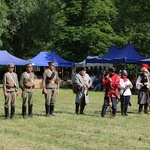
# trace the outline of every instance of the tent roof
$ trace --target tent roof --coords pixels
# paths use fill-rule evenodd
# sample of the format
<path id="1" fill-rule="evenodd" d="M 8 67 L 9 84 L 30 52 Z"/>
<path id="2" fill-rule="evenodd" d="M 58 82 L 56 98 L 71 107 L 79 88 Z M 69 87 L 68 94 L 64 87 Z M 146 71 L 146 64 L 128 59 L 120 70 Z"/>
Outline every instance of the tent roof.
<path id="1" fill-rule="evenodd" d="M 138 64 L 144 64 L 142 63 L 149 64 L 150 66 L 150 58 L 145 58 L 147 59 L 142 59 L 138 61 Z"/>
<path id="2" fill-rule="evenodd" d="M 34 63 L 35 66 L 48 66 L 48 62 L 53 61 L 55 62 L 57 67 L 59 66 L 60 67 L 73 67 L 75 64 L 75 62 L 72 62 L 65 60 L 58 55 L 54 52 L 40 52 L 38 55 L 28 61 L 32 61 L 30 62 Z"/>
<path id="3" fill-rule="evenodd" d="M 78 67 L 90 67 L 97 66 L 97 67 L 101 66 L 105 66 L 109 67 L 114 66 L 112 64 L 102 63 L 86 63 L 86 59 L 89 59 L 100 58 L 97 56 L 87 56 L 85 60 L 84 60 L 81 62 L 76 63 L 75 66 Z"/>
<path id="4" fill-rule="evenodd" d="M 86 62 L 89 63 L 93 62 L 94 63 L 114 63 L 112 64 L 121 63 L 131 63 L 133 64 L 138 63 L 136 62 L 142 59 L 144 59 L 144 57 L 137 52 L 131 44 L 129 44 L 126 46 L 121 48 L 115 47 L 117 46 L 112 46 L 107 53 L 102 56 L 102 57 L 94 59 L 86 59 Z"/>
<path id="5" fill-rule="evenodd" d="M 22 66 L 28 63 L 29 63 L 29 61 L 18 58 L 12 55 L 5 50 L 0 50 L 0 65 L 8 65 L 9 63 L 13 63 L 15 65 Z"/>

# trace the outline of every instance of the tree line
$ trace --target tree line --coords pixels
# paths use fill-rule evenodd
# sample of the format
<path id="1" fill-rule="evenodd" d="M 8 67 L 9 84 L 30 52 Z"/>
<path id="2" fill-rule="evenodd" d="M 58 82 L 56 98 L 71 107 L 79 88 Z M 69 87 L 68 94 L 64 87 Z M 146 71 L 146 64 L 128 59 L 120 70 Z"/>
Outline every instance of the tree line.
<path id="1" fill-rule="evenodd" d="M 70 0 L 0 0 L 0 50 L 4 49 L 16 56 L 25 59 L 29 59 L 35 56 L 41 51 L 54 51 L 63 58 L 72 61 L 82 61 L 87 56 L 92 56 L 96 55 L 101 56 L 107 52 L 109 48 L 113 45 L 120 47 L 124 46 L 130 43 L 137 49 L 139 53 L 146 57 L 150 57 L 150 29 L 150 14 L 149 16 L 150 8 L 150 0 L 143 1 L 141 0 Z"/>

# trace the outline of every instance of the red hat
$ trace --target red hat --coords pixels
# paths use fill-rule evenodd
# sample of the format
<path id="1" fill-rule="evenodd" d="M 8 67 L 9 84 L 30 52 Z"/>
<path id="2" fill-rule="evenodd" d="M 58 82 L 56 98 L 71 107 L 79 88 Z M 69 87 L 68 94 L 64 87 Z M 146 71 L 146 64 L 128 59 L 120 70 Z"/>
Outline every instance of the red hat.
<path id="1" fill-rule="evenodd" d="M 142 69 L 143 67 L 147 69 L 148 69 L 149 65 L 147 64 L 142 64 Z"/>

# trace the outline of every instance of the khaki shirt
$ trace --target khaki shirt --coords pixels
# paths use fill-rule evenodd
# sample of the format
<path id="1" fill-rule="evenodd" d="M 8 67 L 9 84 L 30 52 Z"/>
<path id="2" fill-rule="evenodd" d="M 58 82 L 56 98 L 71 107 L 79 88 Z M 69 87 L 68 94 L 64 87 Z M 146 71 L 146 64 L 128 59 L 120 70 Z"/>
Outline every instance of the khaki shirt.
<path id="1" fill-rule="evenodd" d="M 27 73 L 29 72 L 24 72 L 21 74 L 20 83 L 20 87 L 22 90 L 26 90 L 26 92 L 33 92 L 35 87 L 35 86 L 34 82 L 35 76 L 33 72 Z"/>
<path id="2" fill-rule="evenodd" d="M 16 91 L 17 92 L 19 87 L 18 78 L 16 73 L 12 72 L 7 72 L 4 74 L 3 81 L 3 90 L 5 93 L 8 92 Z"/>
<path id="3" fill-rule="evenodd" d="M 46 69 L 43 74 L 43 78 L 42 83 L 43 89 L 53 89 L 58 88 L 59 85 L 55 83 L 56 80 L 60 80 L 59 79 L 57 71 L 54 71 L 53 72 L 49 69 Z M 47 79 L 50 78 L 52 74 L 54 72 L 55 73 L 55 77 L 54 75 L 53 79 L 49 80 L 51 79 Z"/>

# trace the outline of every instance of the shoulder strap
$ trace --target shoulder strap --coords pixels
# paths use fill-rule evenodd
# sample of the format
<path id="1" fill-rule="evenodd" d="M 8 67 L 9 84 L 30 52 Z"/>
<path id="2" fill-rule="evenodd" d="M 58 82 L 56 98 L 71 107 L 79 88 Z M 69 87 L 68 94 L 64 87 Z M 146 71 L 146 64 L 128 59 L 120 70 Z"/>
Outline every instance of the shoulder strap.
<path id="1" fill-rule="evenodd" d="M 16 87 L 17 87 L 17 85 L 9 72 L 8 73 L 8 74 Z"/>

